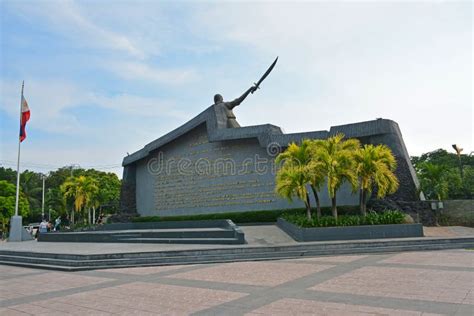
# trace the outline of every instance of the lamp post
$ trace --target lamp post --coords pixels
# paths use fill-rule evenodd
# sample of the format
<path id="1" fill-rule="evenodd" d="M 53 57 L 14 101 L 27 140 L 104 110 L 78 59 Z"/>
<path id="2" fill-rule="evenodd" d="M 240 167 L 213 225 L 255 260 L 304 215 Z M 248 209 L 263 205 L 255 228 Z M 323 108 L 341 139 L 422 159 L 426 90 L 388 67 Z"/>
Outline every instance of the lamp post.
<path id="1" fill-rule="evenodd" d="M 45 195 L 45 183 L 46 175 L 43 175 L 42 178 L 42 220 L 46 219 L 45 218 L 44 213 Z"/>
<path id="2" fill-rule="evenodd" d="M 459 167 L 461 179 L 462 182 L 463 180 L 463 168 L 461 158 L 461 153 L 463 150 L 463 148 L 460 148 L 457 144 L 453 144 L 452 146 L 454 150 L 455 150 L 458 157 Z"/>
<path id="3" fill-rule="evenodd" d="M 42 220 L 46 219 L 45 218 L 45 209 L 44 211 L 45 205 L 45 181 L 48 176 L 48 173 L 44 174 L 42 174 Z M 50 219 L 51 218 L 48 218 L 48 222 Z"/>

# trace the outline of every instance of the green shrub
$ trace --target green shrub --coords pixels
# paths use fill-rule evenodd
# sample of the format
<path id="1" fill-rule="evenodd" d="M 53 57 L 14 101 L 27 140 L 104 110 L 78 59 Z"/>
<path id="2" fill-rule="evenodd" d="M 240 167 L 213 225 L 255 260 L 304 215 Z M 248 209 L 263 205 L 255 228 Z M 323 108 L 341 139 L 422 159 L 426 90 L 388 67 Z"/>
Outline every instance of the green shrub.
<path id="1" fill-rule="evenodd" d="M 399 211 L 386 211 L 382 213 L 377 213 L 372 211 L 367 213 L 365 218 L 359 215 L 339 215 L 337 221 L 331 216 L 323 216 L 319 219 L 315 218 L 308 220 L 304 213 L 285 212 L 282 216 L 284 219 L 300 227 L 324 227 L 347 226 L 373 225 L 394 224 L 400 224 L 404 222 L 405 215 Z"/>
<path id="2" fill-rule="evenodd" d="M 284 210 L 270 210 L 260 211 L 238 212 L 218 213 L 208 214 L 192 215 L 172 216 L 168 216 L 164 217 L 156 216 L 136 217 L 131 220 L 134 222 L 149 222 L 172 221 L 199 220 L 229 219 L 236 223 L 270 223 L 274 222 L 285 213 L 298 214 L 305 214 L 305 209 L 301 208 L 296 209 Z M 358 210 L 358 206 L 342 206 L 337 208 L 340 210 L 340 214 L 355 214 Z M 331 214 L 330 206 L 322 208 L 322 213 L 327 215 Z M 313 214 L 317 213 L 314 209 Z"/>

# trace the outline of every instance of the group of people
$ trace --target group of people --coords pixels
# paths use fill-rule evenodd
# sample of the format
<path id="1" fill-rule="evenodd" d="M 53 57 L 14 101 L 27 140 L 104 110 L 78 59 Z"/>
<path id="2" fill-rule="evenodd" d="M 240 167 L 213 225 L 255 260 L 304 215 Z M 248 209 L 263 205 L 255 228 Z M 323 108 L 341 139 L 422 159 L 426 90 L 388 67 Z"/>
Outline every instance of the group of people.
<path id="1" fill-rule="evenodd" d="M 44 218 L 40 224 L 38 229 L 40 233 L 45 233 L 51 231 L 60 231 L 61 223 L 61 217 L 59 216 L 54 222 L 54 227 L 51 221 L 47 222 Z"/>
<path id="2" fill-rule="evenodd" d="M 31 235 L 36 235 L 33 237 L 37 237 L 39 233 L 44 233 L 54 231 L 60 231 L 62 221 L 61 216 L 59 216 L 55 219 L 54 224 L 54 226 L 52 221 L 47 221 L 44 217 L 41 223 L 39 225 L 36 231 L 32 225 L 29 225 L 27 229 Z M 66 219 L 64 225 L 67 229 L 69 225 L 69 222 L 67 218 Z"/>
<path id="3" fill-rule="evenodd" d="M 70 227 L 69 217 L 67 215 L 64 221 L 62 221 L 61 216 L 59 216 L 55 219 L 54 224 L 54 226 L 52 221 L 47 221 L 44 217 L 41 223 L 39 225 L 37 230 L 35 231 L 33 226 L 32 225 L 28 226 L 27 230 L 36 238 L 38 237 L 38 234 L 50 232 L 56 232 L 61 230 L 61 226 L 62 227 L 69 231 Z M 98 218 L 97 220 L 97 224 L 102 226 L 105 222 L 105 218 L 103 214 L 101 213 Z"/>

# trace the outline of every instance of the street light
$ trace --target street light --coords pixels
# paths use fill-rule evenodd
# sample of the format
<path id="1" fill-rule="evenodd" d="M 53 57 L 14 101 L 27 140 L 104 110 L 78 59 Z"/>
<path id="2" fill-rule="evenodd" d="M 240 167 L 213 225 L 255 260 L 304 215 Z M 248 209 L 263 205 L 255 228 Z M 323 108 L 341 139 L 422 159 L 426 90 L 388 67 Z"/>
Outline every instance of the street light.
<path id="1" fill-rule="evenodd" d="M 46 219 L 45 218 L 44 212 L 45 196 L 45 180 L 47 176 L 48 175 L 44 174 L 42 176 L 42 220 Z"/>
<path id="2" fill-rule="evenodd" d="M 463 169 L 461 159 L 461 153 L 463 150 L 464 149 L 460 147 L 456 144 L 453 144 L 452 146 L 454 150 L 455 150 L 458 157 L 459 166 L 461 178 L 461 182 L 463 179 Z"/>

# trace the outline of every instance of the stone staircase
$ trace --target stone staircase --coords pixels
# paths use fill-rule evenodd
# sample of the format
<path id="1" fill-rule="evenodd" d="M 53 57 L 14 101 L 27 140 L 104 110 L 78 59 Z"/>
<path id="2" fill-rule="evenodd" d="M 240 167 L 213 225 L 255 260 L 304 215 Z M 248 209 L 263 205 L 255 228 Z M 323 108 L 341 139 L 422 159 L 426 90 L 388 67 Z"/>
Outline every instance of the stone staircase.
<path id="1" fill-rule="evenodd" d="M 38 242 L 74 242 L 115 243 L 162 243 L 185 244 L 244 244 L 245 240 L 243 232 L 230 220 L 211 220 L 209 221 L 193 221 L 171 222 L 137 223 L 125 223 L 105 225 L 92 230 L 76 232 L 52 232 L 39 235 Z"/>
<path id="2" fill-rule="evenodd" d="M 4 264 L 27 267 L 67 271 L 74 271 L 124 267 L 136 267 L 166 265 L 233 262 L 240 261 L 250 261 L 297 258 L 330 255 L 380 253 L 395 252 L 474 248 L 474 236 L 472 237 L 431 238 L 424 237 L 420 238 L 387 239 L 354 241 L 312 242 L 288 245 L 252 247 L 248 246 L 230 246 L 226 248 L 212 249 L 197 249 L 133 253 L 95 254 L 88 255 L 43 253 L 0 250 L 0 264 Z"/>

